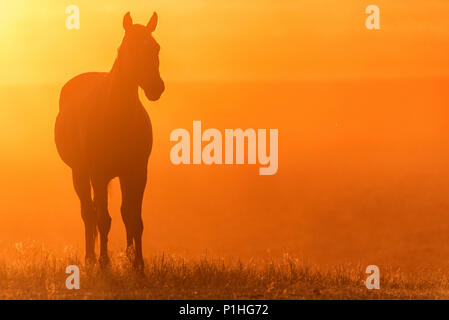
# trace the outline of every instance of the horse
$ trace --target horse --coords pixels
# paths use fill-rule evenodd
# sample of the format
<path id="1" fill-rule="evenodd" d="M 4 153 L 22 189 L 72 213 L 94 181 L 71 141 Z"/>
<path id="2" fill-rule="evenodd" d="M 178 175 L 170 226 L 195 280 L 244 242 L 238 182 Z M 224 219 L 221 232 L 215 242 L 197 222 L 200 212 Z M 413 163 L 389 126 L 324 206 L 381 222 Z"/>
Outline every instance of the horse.
<path id="1" fill-rule="evenodd" d="M 132 259 L 133 266 L 143 271 L 144 265 L 142 250 L 143 223 L 141 218 L 143 197 L 147 181 L 147 168 L 153 141 L 152 125 L 148 114 L 139 99 L 138 92 L 139 87 L 143 89 L 146 97 L 151 101 L 157 101 L 166 88 L 159 72 L 159 56 L 160 46 L 152 36 L 158 22 L 158 17 L 155 11 L 146 26 L 134 23 L 129 12 L 123 18 L 124 37 L 118 50 L 117 58 L 109 72 L 90 72 L 81 74 L 68 81 L 61 90 L 59 102 L 59 111 L 55 124 L 55 143 L 60 157 L 72 170 L 73 185 L 80 202 L 81 214 L 85 229 L 85 263 L 96 263 L 95 242 L 98 232 L 100 236 L 100 255 L 98 261 L 103 268 L 111 263 L 108 254 L 108 235 L 111 225 L 111 219 L 108 209 L 108 184 L 114 178 L 118 177 L 122 195 L 121 214 L 126 230 L 127 252 Z"/>

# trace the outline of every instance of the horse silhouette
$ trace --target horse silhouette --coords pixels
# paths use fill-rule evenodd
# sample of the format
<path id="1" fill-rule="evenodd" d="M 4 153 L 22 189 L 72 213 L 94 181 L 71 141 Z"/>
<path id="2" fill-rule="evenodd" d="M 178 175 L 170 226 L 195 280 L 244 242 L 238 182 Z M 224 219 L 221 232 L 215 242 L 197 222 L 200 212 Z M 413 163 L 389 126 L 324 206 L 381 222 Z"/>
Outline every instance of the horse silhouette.
<path id="1" fill-rule="evenodd" d="M 127 252 L 134 252 L 133 265 L 143 271 L 142 241 L 143 225 L 141 214 L 143 196 L 147 181 L 147 166 L 152 147 L 152 128 L 150 119 L 138 96 L 138 87 L 142 88 L 147 98 L 152 101 L 158 100 L 165 89 L 164 83 L 159 74 L 159 53 L 160 47 L 151 34 L 157 26 L 158 17 L 155 12 L 146 26 L 133 23 L 129 11 L 122 20 L 125 33 L 112 69 L 108 72 L 91 72 L 78 75 L 65 84 L 60 92 L 59 111 L 55 125 L 55 140 L 58 152 L 63 161 L 72 168 L 73 184 L 81 204 L 81 214 L 85 227 L 86 263 L 96 262 L 95 241 L 98 229 L 100 236 L 100 266 L 106 266 L 109 262 L 107 246 L 111 220 L 108 210 L 108 185 L 111 179 L 119 177 L 122 195 L 121 214 L 126 228 Z"/>

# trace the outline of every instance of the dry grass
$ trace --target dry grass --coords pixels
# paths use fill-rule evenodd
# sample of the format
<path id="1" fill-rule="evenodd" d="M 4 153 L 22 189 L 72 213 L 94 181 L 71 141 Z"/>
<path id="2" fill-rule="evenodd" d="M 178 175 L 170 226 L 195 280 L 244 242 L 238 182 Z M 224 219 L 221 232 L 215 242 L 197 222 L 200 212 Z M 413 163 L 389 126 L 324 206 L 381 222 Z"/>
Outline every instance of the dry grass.
<path id="1" fill-rule="evenodd" d="M 101 270 L 96 266 L 86 268 L 81 257 L 72 248 L 67 248 L 64 254 L 56 255 L 37 242 L 26 242 L 2 249 L 0 261 L 0 299 L 7 299 L 419 299 L 437 299 L 449 297 L 449 288 L 447 276 L 440 272 L 412 274 L 403 274 L 397 270 L 381 270 L 381 290 L 367 290 L 364 285 L 366 277 L 363 266 L 353 265 L 340 266 L 325 270 L 287 255 L 280 261 L 272 261 L 264 263 L 242 262 L 229 263 L 209 258 L 192 261 L 172 256 L 162 255 L 146 259 L 145 277 L 135 274 L 123 251 L 112 253 L 112 264 L 108 270 Z M 69 290 L 65 288 L 65 267 L 73 264 L 80 266 L 81 272 L 81 290 Z"/>

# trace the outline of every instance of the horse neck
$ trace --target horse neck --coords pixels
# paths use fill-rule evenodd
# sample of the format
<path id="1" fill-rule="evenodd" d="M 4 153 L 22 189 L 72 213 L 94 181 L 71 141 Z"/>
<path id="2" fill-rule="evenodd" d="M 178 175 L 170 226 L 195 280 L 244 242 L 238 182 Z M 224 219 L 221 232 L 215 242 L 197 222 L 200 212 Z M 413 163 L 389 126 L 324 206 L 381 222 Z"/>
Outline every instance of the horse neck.
<path id="1" fill-rule="evenodd" d="M 110 96 L 114 104 L 120 106 L 124 106 L 128 108 L 136 104 L 138 100 L 138 86 L 137 82 L 126 69 L 123 62 L 123 58 L 120 54 L 115 61 L 113 66 L 109 73 L 109 81 Z"/>

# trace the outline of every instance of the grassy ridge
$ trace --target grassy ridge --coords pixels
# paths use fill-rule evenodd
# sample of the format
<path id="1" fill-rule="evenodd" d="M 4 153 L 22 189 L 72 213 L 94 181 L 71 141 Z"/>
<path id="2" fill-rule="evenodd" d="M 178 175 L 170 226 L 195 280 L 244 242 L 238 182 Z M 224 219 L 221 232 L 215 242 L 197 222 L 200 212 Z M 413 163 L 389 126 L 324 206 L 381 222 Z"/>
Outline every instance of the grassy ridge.
<path id="1" fill-rule="evenodd" d="M 199 260 L 187 260 L 179 257 L 163 255 L 146 258 L 145 277 L 135 274 L 124 252 L 112 252 L 111 267 L 103 271 L 97 266 L 85 267 L 82 258 L 69 248 L 62 254 L 56 255 L 42 245 L 35 242 L 29 242 L 2 249 L 0 259 L 0 299 L 419 299 L 432 299 L 449 298 L 449 288 L 447 276 L 440 272 L 433 273 L 403 274 L 398 270 L 381 270 L 381 290 L 366 290 L 364 267 L 357 265 L 338 266 L 330 269 L 323 269 L 287 255 L 281 260 L 262 263 L 226 262 L 206 257 Z M 66 277 L 65 268 L 72 264 L 80 266 L 81 290 L 68 290 L 65 286 Z"/>

